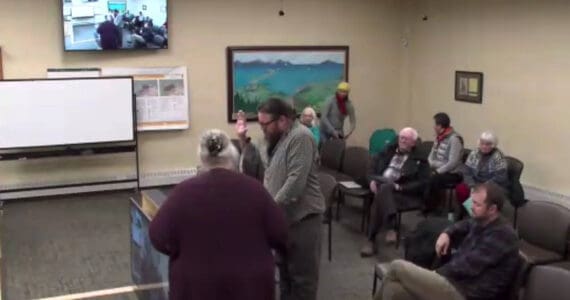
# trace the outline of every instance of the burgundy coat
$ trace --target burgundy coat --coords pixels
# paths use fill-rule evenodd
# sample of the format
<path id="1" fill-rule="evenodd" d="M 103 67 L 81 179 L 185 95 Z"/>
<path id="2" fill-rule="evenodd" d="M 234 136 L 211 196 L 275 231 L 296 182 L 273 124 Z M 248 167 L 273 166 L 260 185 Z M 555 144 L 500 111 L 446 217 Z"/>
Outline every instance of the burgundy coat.
<path id="1" fill-rule="evenodd" d="M 261 184 L 254 179 L 240 173 L 224 169 L 213 169 L 181 183 L 173 190 L 151 223 L 149 233 L 151 241 L 156 249 L 170 257 L 169 271 L 170 299 L 199 300 L 217 299 L 272 300 L 275 296 L 275 264 L 271 249 L 282 251 L 286 250 L 287 234 L 287 226 L 284 214 Z"/>

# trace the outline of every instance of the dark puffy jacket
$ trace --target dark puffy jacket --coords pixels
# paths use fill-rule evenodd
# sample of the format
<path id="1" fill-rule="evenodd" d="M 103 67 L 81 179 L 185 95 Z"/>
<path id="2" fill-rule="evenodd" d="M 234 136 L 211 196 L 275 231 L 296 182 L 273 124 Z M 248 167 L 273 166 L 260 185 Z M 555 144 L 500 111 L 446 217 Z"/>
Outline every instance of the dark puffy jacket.
<path id="1" fill-rule="evenodd" d="M 416 147 L 414 147 L 411 152 L 408 158 L 403 165 L 400 178 L 395 183 L 399 184 L 402 188 L 402 192 L 409 194 L 417 194 L 419 195 L 425 192 L 430 173 L 429 165 L 426 159 L 421 157 Z M 385 150 L 376 155 L 373 156 L 368 173 L 369 177 L 372 175 L 382 175 L 384 171 L 389 165 L 391 160 L 398 148 L 397 143 L 388 145 Z M 370 178 L 368 178 L 368 184 L 371 182 Z"/>

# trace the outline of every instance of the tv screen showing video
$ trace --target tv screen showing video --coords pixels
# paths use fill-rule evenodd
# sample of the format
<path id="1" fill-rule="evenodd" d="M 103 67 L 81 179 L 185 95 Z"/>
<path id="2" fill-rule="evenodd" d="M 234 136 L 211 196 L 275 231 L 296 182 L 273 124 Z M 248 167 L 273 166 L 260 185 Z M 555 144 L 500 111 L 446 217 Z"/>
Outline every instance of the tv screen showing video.
<path id="1" fill-rule="evenodd" d="M 167 0 L 62 0 L 64 47 L 65 51 L 85 51 L 139 49 L 168 49 Z"/>

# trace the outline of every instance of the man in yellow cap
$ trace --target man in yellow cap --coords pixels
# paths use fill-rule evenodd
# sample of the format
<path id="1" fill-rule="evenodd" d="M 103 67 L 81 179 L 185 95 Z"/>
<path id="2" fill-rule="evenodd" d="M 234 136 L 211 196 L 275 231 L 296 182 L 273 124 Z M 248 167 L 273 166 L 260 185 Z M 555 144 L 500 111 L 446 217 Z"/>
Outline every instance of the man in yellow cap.
<path id="1" fill-rule="evenodd" d="M 356 124 L 355 112 L 354 107 L 348 96 L 349 95 L 350 87 L 347 82 L 342 82 L 338 84 L 335 95 L 331 96 L 323 105 L 321 109 L 321 138 L 323 142 L 331 138 L 340 139 L 347 139 L 353 132 L 355 130 Z M 344 121 L 347 115 L 349 117 L 350 125 L 350 129 L 347 134 L 344 134 Z"/>

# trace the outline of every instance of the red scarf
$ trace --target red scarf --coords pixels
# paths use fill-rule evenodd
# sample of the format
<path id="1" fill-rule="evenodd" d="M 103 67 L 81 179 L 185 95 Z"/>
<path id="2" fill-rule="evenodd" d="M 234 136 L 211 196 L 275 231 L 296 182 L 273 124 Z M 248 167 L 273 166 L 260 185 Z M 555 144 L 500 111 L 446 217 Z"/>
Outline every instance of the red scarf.
<path id="1" fill-rule="evenodd" d="M 436 136 L 436 139 L 438 146 L 441 141 L 443 141 L 453 130 L 453 128 L 452 127 L 448 127 L 440 134 Z"/>
<path id="2" fill-rule="evenodd" d="M 338 93 L 336 93 L 336 97 L 337 105 L 339 110 L 342 115 L 347 115 L 346 100 L 347 102 L 348 97 L 342 98 L 340 98 Z"/>

